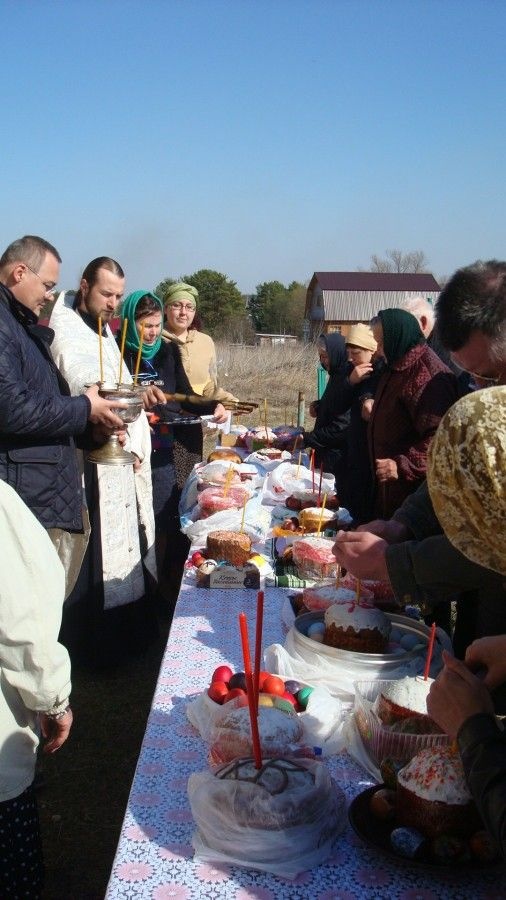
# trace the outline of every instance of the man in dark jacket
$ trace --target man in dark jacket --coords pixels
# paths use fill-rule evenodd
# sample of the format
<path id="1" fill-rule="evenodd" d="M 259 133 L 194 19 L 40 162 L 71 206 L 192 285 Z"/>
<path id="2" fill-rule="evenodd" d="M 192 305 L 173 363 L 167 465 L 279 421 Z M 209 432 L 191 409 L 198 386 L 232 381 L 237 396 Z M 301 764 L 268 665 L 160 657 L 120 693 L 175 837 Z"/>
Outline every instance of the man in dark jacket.
<path id="1" fill-rule="evenodd" d="M 52 360 L 49 349 L 54 332 L 37 324 L 39 314 L 55 288 L 59 273 L 60 256 L 53 246 L 40 237 L 26 236 L 10 244 L 0 259 L 0 478 L 12 486 L 45 528 L 76 532 L 82 531 L 82 491 L 74 444 L 74 437 L 84 435 L 89 423 L 107 429 L 122 427 L 122 422 L 112 411 L 117 405 L 98 396 L 98 386 L 93 386 L 80 397 L 71 397 L 68 387 Z"/>

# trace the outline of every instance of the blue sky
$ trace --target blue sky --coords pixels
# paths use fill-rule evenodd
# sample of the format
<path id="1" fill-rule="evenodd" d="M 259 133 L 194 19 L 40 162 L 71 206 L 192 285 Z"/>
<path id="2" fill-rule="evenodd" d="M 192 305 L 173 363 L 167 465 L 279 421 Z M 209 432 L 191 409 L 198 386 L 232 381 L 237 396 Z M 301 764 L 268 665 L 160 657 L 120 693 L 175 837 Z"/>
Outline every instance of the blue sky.
<path id="1" fill-rule="evenodd" d="M 2 31 L 2 152 L 0 159 L 2 191 L 1 248 L 23 233 L 39 233 L 55 244 L 63 257 L 61 285 L 74 288 L 87 261 L 104 254 L 118 258 L 127 274 L 127 289 L 150 288 L 163 278 L 210 267 L 226 273 L 246 293 L 268 279 L 307 281 L 315 270 L 353 270 L 389 248 L 424 251 L 436 276 L 479 258 L 506 258 L 506 97 L 506 2 L 495 0 L 223 0 L 0 0 Z"/>

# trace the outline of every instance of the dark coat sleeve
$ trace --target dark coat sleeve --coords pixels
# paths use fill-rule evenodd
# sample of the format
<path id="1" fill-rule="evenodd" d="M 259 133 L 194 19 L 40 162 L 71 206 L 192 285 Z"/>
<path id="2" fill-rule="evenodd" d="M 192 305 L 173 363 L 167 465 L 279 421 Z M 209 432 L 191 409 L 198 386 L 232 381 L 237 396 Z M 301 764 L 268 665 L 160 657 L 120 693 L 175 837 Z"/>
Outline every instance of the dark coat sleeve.
<path id="1" fill-rule="evenodd" d="M 351 400 L 350 386 L 346 378 L 330 378 L 319 404 L 314 429 L 310 432 L 306 432 L 304 440 L 305 446 L 319 448 L 344 449 L 346 445 L 346 430 L 349 425 L 349 408 Z M 349 402 L 344 399 L 349 397 Z"/>
<path id="2" fill-rule="evenodd" d="M 399 473 L 407 481 L 419 480 L 425 477 L 427 454 L 430 442 L 436 431 L 442 417 L 458 398 L 456 379 L 451 373 L 439 372 L 430 379 L 418 395 L 405 394 L 404 401 L 411 417 L 414 431 L 417 436 L 411 439 L 408 446 L 399 448 L 399 452 L 393 454 L 393 458 L 397 464 Z"/>
<path id="3" fill-rule="evenodd" d="M 469 718 L 461 727 L 457 736 L 457 740 L 469 788 L 487 829 L 496 841 L 502 853 L 506 858 L 506 733 L 500 730 L 494 718 L 487 714 L 478 714 Z"/>
<path id="4" fill-rule="evenodd" d="M 0 433 L 29 437 L 33 435 L 39 440 L 45 438 L 62 438 L 82 434 L 86 429 L 90 406 L 88 398 L 83 395 L 78 397 L 62 396 L 59 392 L 55 378 L 55 391 L 39 390 L 25 378 L 18 344 L 10 340 L 7 332 L 0 333 Z M 41 358 L 41 367 L 52 365 Z M 44 372 L 45 379 L 51 376 Z M 36 370 L 34 369 L 34 379 L 36 382 Z M 34 354 L 39 352 L 34 349 Z"/>
<path id="5" fill-rule="evenodd" d="M 391 518 L 405 525 L 416 540 L 423 540 L 428 537 L 442 533 L 442 529 L 434 511 L 428 488 L 427 481 L 424 481 L 415 492 L 409 495 Z"/>

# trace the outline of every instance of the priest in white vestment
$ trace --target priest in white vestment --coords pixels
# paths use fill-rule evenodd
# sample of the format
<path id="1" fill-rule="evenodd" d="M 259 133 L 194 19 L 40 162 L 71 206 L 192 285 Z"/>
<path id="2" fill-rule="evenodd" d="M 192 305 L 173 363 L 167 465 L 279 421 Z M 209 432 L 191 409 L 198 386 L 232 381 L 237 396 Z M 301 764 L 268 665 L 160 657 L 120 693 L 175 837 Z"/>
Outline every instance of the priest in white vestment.
<path id="1" fill-rule="evenodd" d="M 155 538 L 150 463 L 151 443 L 149 426 L 145 413 L 141 412 L 139 418 L 128 426 L 126 448 L 137 456 L 136 466 L 114 466 L 94 465 L 83 459 L 85 497 L 91 507 L 92 540 L 89 553 L 94 557 L 94 586 L 88 583 L 88 605 L 99 602 L 105 613 L 143 602 L 146 594 L 145 568 L 156 582 Z M 87 385 L 100 380 L 100 354 L 98 330 L 98 315 L 102 321 L 102 367 L 104 382 L 117 383 L 119 376 L 120 352 L 108 323 L 123 292 L 124 276 L 118 263 L 102 256 L 86 267 L 77 295 L 61 293 L 56 302 L 49 323 L 55 334 L 51 350 L 56 365 L 68 383 L 72 396 L 82 393 Z M 76 597 L 69 597 L 69 606 L 80 602 L 88 573 L 82 572 L 81 584 L 76 585 Z M 140 627 L 131 610 L 125 610 L 128 617 L 127 630 Z M 132 379 L 128 369 L 123 365 L 121 383 L 130 383 Z M 101 613 L 95 608 L 90 628 L 94 632 Z M 113 643 L 117 636 L 110 627 L 104 644 Z M 97 601 L 98 585 L 101 577 L 104 596 Z M 105 618 L 112 622 L 120 619 L 117 614 Z M 108 656 L 108 647 L 101 650 L 102 656 Z M 126 634 L 126 643 L 130 645 L 130 635 Z"/>

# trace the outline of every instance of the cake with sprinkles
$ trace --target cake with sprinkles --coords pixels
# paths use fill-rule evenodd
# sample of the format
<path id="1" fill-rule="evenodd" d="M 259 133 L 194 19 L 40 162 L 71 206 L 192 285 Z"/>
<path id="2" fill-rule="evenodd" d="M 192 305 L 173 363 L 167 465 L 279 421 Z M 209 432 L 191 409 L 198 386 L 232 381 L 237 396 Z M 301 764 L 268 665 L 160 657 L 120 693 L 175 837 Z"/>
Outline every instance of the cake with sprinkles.
<path id="1" fill-rule="evenodd" d="M 443 747 L 432 747 L 421 750 L 411 761 L 397 773 L 397 820 L 401 825 L 416 829 L 426 837 L 432 838 L 442 834 L 452 834 L 468 837 L 483 826 L 466 782 L 462 763 L 455 745 Z"/>

